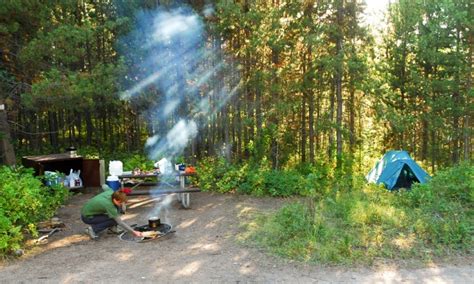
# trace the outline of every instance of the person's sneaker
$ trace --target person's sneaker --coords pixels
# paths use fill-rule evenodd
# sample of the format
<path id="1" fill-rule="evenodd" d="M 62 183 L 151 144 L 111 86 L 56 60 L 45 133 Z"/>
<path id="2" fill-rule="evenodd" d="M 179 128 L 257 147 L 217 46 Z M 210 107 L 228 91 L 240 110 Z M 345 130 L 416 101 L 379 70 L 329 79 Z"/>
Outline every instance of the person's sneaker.
<path id="1" fill-rule="evenodd" d="M 108 233 L 115 234 L 120 234 L 124 232 L 124 231 L 120 226 L 116 225 L 108 228 Z"/>
<path id="2" fill-rule="evenodd" d="M 99 238 L 97 234 L 94 231 L 90 225 L 87 229 L 86 227 L 85 233 L 86 231 L 86 234 L 88 234 L 92 240 L 97 240 Z"/>

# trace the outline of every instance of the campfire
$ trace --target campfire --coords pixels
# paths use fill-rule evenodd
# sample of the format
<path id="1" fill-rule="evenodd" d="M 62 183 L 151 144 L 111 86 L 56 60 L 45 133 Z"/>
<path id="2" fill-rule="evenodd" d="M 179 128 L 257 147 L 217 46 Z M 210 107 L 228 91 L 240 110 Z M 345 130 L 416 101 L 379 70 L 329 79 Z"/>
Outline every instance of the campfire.
<path id="1" fill-rule="evenodd" d="M 132 233 L 127 231 L 119 235 L 120 239 L 125 241 L 144 242 L 154 240 L 175 232 L 172 228 L 172 226 L 168 224 L 159 222 L 161 220 L 152 216 L 149 220 L 149 224 L 137 226 L 132 227 L 137 231 L 142 232 L 143 237 L 139 238 L 135 237 Z"/>

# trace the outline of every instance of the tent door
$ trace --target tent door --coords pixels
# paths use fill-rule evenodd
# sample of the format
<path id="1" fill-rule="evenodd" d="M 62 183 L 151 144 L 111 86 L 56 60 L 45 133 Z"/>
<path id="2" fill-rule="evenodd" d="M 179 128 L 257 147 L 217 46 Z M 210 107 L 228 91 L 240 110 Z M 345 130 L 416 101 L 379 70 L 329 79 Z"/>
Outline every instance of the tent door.
<path id="1" fill-rule="evenodd" d="M 411 169 L 407 164 L 404 164 L 396 183 L 393 189 L 406 188 L 411 188 L 411 185 L 416 182 L 420 183 L 418 179 L 415 175 Z"/>

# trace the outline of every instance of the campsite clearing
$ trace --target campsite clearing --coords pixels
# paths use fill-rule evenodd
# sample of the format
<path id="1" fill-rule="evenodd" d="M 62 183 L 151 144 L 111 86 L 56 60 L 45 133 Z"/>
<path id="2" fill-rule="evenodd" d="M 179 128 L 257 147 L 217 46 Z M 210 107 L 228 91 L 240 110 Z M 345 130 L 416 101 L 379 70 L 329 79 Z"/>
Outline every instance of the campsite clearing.
<path id="1" fill-rule="evenodd" d="M 267 254 L 259 249 L 245 246 L 238 243 L 235 238 L 241 229 L 238 224 L 244 222 L 251 212 L 273 210 L 286 203 L 288 199 L 260 198 L 245 196 L 204 193 L 193 194 L 193 202 L 190 209 L 183 209 L 177 201 L 172 202 L 168 212 L 168 220 L 177 232 L 160 240 L 142 243 L 120 241 L 116 235 L 104 235 L 97 241 L 91 241 L 83 232 L 85 227 L 78 217 L 81 206 L 93 193 L 75 195 L 59 212 L 58 216 L 66 225 L 65 230 L 54 234 L 46 245 L 39 246 L 19 259 L 2 264 L 0 268 L 0 277 L 4 283 L 33 282 L 74 283 L 81 282 L 142 282 L 146 283 L 169 282 L 187 283 L 220 282 L 282 282 L 286 283 L 337 282 L 366 283 L 370 282 L 439 283 L 468 283 L 474 274 L 474 259 L 470 257 L 454 257 L 426 265 L 404 262 L 388 263 L 382 260 L 373 267 L 332 267 L 287 261 Z M 148 196 L 138 196 L 130 199 L 131 205 L 127 215 L 127 223 L 146 223 L 147 213 L 153 209 L 155 200 Z"/>

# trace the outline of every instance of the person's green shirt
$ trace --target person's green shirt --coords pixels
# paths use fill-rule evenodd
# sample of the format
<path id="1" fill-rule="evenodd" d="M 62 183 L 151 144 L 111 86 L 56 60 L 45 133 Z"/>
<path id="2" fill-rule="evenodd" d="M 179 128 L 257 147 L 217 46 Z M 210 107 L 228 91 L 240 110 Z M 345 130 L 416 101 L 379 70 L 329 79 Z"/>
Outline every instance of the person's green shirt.
<path id="1" fill-rule="evenodd" d="M 91 199 L 82 207 L 81 214 L 86 217 L 91 217 L 95 215 L 99 215 L 103 214 L 108 216 L 111 218 L 115 218 L 119 216 L 119 213 L 116 206 L 113 204 L 112 197 L 113 191 L 107 190 L 97 195 Z"/>

